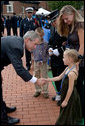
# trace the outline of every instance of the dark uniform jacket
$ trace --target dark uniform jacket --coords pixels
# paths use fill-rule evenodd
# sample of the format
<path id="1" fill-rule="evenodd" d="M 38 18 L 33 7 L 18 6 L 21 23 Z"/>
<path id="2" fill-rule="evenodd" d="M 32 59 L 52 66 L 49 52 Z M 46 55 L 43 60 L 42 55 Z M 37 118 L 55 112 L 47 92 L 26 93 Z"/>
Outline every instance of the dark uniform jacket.
<path id="1" fill-rule="evenodd" d="M 34 19 L 31 18 L 29 21 L 28 18 L 26 18 L 22 20 L 20 24 L 20 36 L 23 37 L 23 35 L 28 31 L 37 29 L 36 28 L 36 27 Z"/>
<path id="2" fill-rule="evenodd" d="M 5 66 L 10 65 L 8 64 L 12 64 L 16 72 L 23 80 L 27 82 L 28 81 L 31 79 L 32 79 L 32 75 L 30 75 L 30 74 L 23 66 L 22 60 L 21 58 L 23 57 L 24 51 L 24 42 L 23 38 L 15 36 L 9 36 L 7 37 L 1 37 L 1 70 L 3 70 Z"/>
<path id="3" fill-rule="evenodd" d="M 11 19 L 11 24 L 12 28 L 17 28 L 17 20 L 18 20 L 16 16 L 13 16 Z"/>

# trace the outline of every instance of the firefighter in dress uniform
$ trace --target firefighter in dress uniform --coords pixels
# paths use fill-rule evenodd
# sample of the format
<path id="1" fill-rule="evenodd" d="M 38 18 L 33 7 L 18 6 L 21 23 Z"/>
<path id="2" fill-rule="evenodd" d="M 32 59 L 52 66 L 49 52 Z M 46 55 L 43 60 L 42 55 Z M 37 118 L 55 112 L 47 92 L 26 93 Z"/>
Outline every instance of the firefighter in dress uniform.
<path id="1" fill-rule="evenodd" d="M 51 26 L 50 31 L 51 29 L 51 35 L 49 41 L 49 54 L 51 58 L 51 68 L 53 76 L 54 77 L 58 76 L 62 73 L 65 68 L 63 61 L 63 53 L 65 49 L 65 47 L 63 43 L 67 40 L 65 37 L 62 37 L 58 34 L 56 26 L 58 25 L 59 12 L 57 11 L 56 10 L 56 14 L 51 17 L 50 21 L 51 19 Z M 57 81 L 56 83 L 55 81 L 56 90 L 57 88 L 56 96 L 52 97 L 52 100 L 56 100 L 57 102 L 57 104 L 58 106 L 61 99 L 61 96 L 59 92 L 60 92 L 60 89 L 61 81 Z"/>

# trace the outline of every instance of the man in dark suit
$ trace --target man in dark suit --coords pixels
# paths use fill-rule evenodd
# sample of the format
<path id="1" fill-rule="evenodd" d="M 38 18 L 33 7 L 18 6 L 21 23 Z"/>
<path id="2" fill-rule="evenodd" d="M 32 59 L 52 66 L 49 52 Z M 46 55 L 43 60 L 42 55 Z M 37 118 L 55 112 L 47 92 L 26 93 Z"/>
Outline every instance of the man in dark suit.
<path id="1" fill-rule="evenodd" d="M 27 82 L 29 81 L 33 83 L 37 83 L 39 86 L 39 84 L 42 85 L 44 84 L 44 79 L 40 78 L 41 79 L 38 79 L 30 74 L 24 67 L 22 63 L 22 59 L 21 58 L 23 57 L 24 49 L 25 48 L 30 51 L 31 51 L 35 48 L 37 44 L 41 44 L 40 36 L 35 32 L 33 31 L 28 31 L 24 36 L 23 38 L 15 36 L 13 36 L 1 37 L 1 71 L 5 68 L 3 67 L 10 65 L 8 64 L 12 64 L 16 72 L 23 80 Z M 0 88 L 1 96 L 1 123 L 10 124 L 11 124 L 11 125 L 19 122 L 19 119 L 14 118 L 7 116 L 8 111 L 9 112 L 12 112 L 16 110 L 16 107 L 12 108 L 7 107 L 4 101 L 3 102 L 2 89 L 2 82 L 3 80 L 1 75 L 1 84 Z"/>

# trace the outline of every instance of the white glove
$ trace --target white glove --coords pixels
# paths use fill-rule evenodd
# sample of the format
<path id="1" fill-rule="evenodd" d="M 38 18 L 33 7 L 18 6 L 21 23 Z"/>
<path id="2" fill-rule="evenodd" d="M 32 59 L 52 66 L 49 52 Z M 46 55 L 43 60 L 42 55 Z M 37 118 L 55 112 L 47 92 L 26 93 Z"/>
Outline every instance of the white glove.
<path id="1" fill-rule="evenodd" d="M 49 48 L 48 52 L 49 50 L 49 52 L 53 52 L 53 48 Z"/>
<path id="2" fill-rule="evenodd" d="M 49 51 L 49 56 L 52 56 L 53 54 L 53 48 L 49 48 L 48 53 Z"/>
<path id="3" fill-rule="evenodd" d="M 54 49 L 53 52 L 54 55 L 59 56 L 60 55 L 58 49 Z"/>

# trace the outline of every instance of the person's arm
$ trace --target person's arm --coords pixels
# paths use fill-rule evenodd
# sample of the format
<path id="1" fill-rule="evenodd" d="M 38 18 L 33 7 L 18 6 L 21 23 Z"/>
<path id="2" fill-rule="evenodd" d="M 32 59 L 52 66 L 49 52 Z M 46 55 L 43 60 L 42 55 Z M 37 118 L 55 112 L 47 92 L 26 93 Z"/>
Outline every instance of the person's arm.
<path id="1" fill-rule="evenodd" d="M 28 71 L 28 70 L 25 69 L 22 62 L 22 58 L 21 60 L 22 56 L 21 51 L 17 49 L 16 50 L 8 49 L 8 53 L 7 54 L 16 72 L 25 82 L 28 82 L 29 81 L 35 84 L 36 83 L 39 85 L 43 85 L 45 82 L 46 81 L 42 78 L 39 79 L 31 75 Z"/>
<path id="2" fill-rule="evenodd" d="M 82 57 L 84 54 L 84 32 L 83 28 L 82 28 L 78 30 L 79 42 L 80 46 L 78 52 Z M 79 67 L 80 61 L 76 63 L 76 68 L 79 72 Z"/>
<path id="3" fill-rule="evenodd" d="M 79 42 L 80 46 L 79 51 L 79 55 L 80 53 L 83 57 L 84 53 L 84 28 L 83 30 L 82 28 L 78 30 Z"/>
<path id="4" fill-rule="evenodd" d="M 68 76 L 69 78 L 68 86 L 68 90 L 65 98 L 61 105 L 62 107 L 66 107 L 71 96 L 73 91 L 75 78 L 76 75 L 72 72 L 70 72 Z"/>
<path id="5" fill-rule="evenodd" d="M 44 79 L 49 82 L 54 81 L 58 81 L 62 79 L 64 75 L 67 68 L 60 74 L 60 75 L 56 77 Z"/>
<path id="6" fill-rule="evenodd" d="M 8 49 L 8 53 L 7 54 L 11 62 L 11 63 L 13 66 L 17 74 L 26 82 L 30 80 L 31 78 L 32 80 L 32 75 L 28 72 L 29 71 L 25 69 L 22 62 L 22 58 L 21 60 L 22 56 L 21 51 L 18 49 Z"/>

